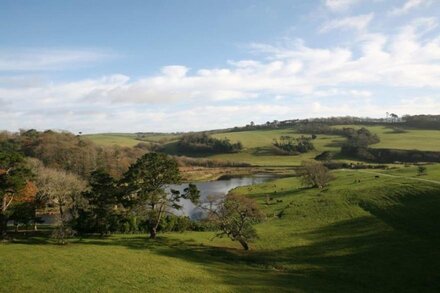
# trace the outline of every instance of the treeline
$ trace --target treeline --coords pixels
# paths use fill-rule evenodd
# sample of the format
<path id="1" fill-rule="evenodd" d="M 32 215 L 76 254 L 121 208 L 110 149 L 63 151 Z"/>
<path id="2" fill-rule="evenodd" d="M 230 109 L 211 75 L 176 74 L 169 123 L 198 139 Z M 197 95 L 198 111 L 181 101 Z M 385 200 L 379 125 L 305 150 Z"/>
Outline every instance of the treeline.
<path id="1" fill-rule="evenodd" d="M 232 143 L 228 138 L 220 139 L 214 138 L 205 133 L 190 133 L 182 136 L 177 144 L 178 151 L 182 153 L 198 153 L 196 154 L 205 153 L 232 153 L 240 151 L 243 147 L 241 142 Z"/>
<path id="2" fill-rule="evenodd" d="M 248 242 L 256 238 L 256 232 L 252 225 L 263 219 L 263 216 L 254 200 L 241 197 L 228 196 L 215 202 L 200 202 L 200 193 L 196 186 L 190 183 L 183 191 L 169 189 L 170 185 L 178 184 L 181 180 L 177 161 L 172 157 L 162 153 L 148 153 L 138 158 L 118 180 L 102 169 L 94 170 L 86 180 L 71 172 L 47 167 L 36 158 L 26 158 L 13 144 L 3 143 L 0 146 L 0 239 L 8 239 L 8 222 L 13 220 L 17 228 L 19 224 L 28 225 L 39 221 L 37 211 L 50 209 L 56 220 L 52 235 L 59 243 L 64 244 L 66 239 L 75 235 L 94 234 L 106 235 L 112 233 L 135 233 L 147 231 L 153 240 L 159 231 L 210 230 L 218 231 L 217 237 L 226 236 L 242 245 L 245 250 L 249 249 Z M 188 200 L 206 211 L 208 217 L 203 221 L 193 222 L 188 217 L 176 215 L 176 211 L 183 210 L 183 200 Z"/>
<path id="3" fill-rule="evenodd" d="M 408 127 L 414 128 L 425 129 L 431 129 L 440 130 L 440 115 L 406 115 L 402 117 L 405 125 Z"/>
<path id="4" fill-rule="evenodd" d="M 56 226 L 52 236 L 62 242 L 67 238 L 75 234 L 97 233 L 103 235 L 116 232 L 133 232 L 148 231 L 153 239 L 159 230 L 181 230 L 190 226 L 189 219 L 181 219 L 172 212 L 183 208 L 181 201 L 185 198 L 197 204 L 199 197 L 199 192 L 195 186 L 191 184 L 182 192 L 174 190 L 166 191 L 166 187 L 170 184 L 176 184 L 180 182 L 180 175 L 177 163 L 174 159 L 164 154 L 154 153 L 148 153 L 141 157 L 129 167 L 119 179 L 113 177 L 103 169 L 93 170 L 87 180 L 71 172 L 48 167 L 43 162 L 33 158 L 27 158 L 17 149 L 10 145 L 0 144 L 0 238 L 4 238 L 6 234 L 8 221 L 12 220 L 16 225 L 21 224 L 27 225 L 40 222 L 37 211 L 51 212 L 56 218 Z"/>
<path id="5" fill-rule="evenodd" d="M 244 126 L 238 126 L 227 130 L 230 131 L 243 131 L 263 129 L 296 128 L 304 127 L 310 124 L 314 125 L 318 124 L 330 126 L 339 125 L 399 125 L 399 127 L 403 127 L 425 129 L 440 129 L 440 115 L 404 115 L 400 117 L 393 113 L 386 116 L 388 117 L 380 118 L 358 117 L 351 116 L 329 117 L 302 119 L 292 119 L 279 121 L 279 120 L 268 121 L 262 124 L 258 124 L 251 122 Z"/>
<path id="6" fill-rule="evenodd" d="M 120 177 L 128 168 L 137 159 L 149 150 L 148 146 L 140 145 L 133 148 L 114 145 L 112 146 L 98 146 L 88 139 L 68 132 L 58 132 L 49 130 L 42 132 L 30 129 L 32 130 L 23 130 L 17 133 L 0 132 L 0 143 L 13 145 L 17 149 L 25 156 L 39 159 L 46 166 L 52 168 L 65 170 L 81 176 L 86 177 L 94 170 L 101 168 L 106 170 L 109 174 L 115 177 Z"/>
<path id="7" fill-rule="evenodd" d="M 402 162 L 407 163 L 430 162 L 440 162 L 440 152 L 430 151 L 408 150 L 392 149 L 370 148 L 366 148 L 356 154 L 357 157 L 364 160 L 380 163 L 391 163 Z"/>

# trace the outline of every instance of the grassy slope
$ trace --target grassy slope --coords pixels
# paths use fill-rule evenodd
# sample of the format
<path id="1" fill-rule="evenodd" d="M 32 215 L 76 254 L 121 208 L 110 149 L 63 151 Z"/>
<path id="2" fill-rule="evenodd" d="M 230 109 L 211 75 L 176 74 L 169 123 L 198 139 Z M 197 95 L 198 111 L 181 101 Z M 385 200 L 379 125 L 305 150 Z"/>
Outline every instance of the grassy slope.
<path id="1" fill-rule="evenodd" d="M 284 156 L 276 155 L 272 148 L 273 139 L 278 138 L 282 135 L 299 136 L 300 134 L 288 129 L 278 129 L 276 130 L 261 130 L 234 132 L 219 133 L 212 135 L 217 138 L 222 138 L 226 137 L 233 141 L 241 141 L 244 146 L 244 150 L 238 153 L 230 154 L 222 154 L 210 156 L 208 158 L 230 161 L 244 162 L 260 166 L 297 166 L 304 160 L 311 159 L 323 151 L 339 151 L 338 143 L 344 141 L 344 138 L 337 136 L 321 135 L 313 142 L 317 150 L 297 156 Z M 430 151 L 440 151 L 440 131 L 430 130 L 409 130 L 405 133 L 395 133 L 389 128 L 382 126 L 369 126 L 366 128 L 379 135 L 381 142 L 371 146 L 378 148 L 415 149 Z M 104 145 L 111 145 L 115 144 L 123 146 L 133 146 L 141 141 L 136 140 L 134 134 L 119 134 L 100 134 L 88 135 L 87 137 L 99 144 Z M 152 135 L 145 138 L 150 141 L 158 141 L 162 139 L 172 140 L 177 136 L 164 134 L 162 135 Z M 171 142 L 166 146 L 166 152 L 172 154 L 176 154 L 175 143 Z M 362 126 L 343 125 L 334 127 L 353 127 L 358 128 Z"/>
<path id="2" fill-rule="evenodd" d="M 136 135 L 135 134 L 125 133 L 103 133 L 101 134 L 97 134 L 83 135 L 95 143 L 99 145 L 107 146 L 116 145 L 123 146 L 132 147 L 139 143 L 140 141 L 135 139 Z"/>
<path id="3" fill-rule="evenodd" d="M 103 133 L 99 134 L 93 134 L 83 135 L 99 145 L 109 146 L 114 145 L 132 147 L 136 145 L 141 142 L 158 142 L 162 140 L 171 140 L 176 139 L 179 135 L 169 134 L 160 134 L 162 133 L 154 134 L 147 134 L 140 140 L 136 139 L 138 135 L 131 133 Z"/>
<path id="4" fill-rule="evenodd" d="M 416 149 L 426 151 L 440 151 L 440 131 L 436 130 L 420 130 L 418 129 L 408 130 L 404 133 L 394 133 L 393 130 L 384 126 L 366 126 L 371 132 L 375 133 L 380 136 L 381 141 L 377 144 L 370 146 L 376 148 L 383 148 L 406 149 Z M 362 126 L 354 125 L 346 125 L 342 126 L 334 126 L 339 128 L 346 127 L 350 127 L 359 128 Z"/>
<path id="5" fill-rule="evenodd" d="M 232 161 L 237 161 L 249 163 L 262 166 L 298 166 L 303 160 L 312 159 L 317 155 L 324 151 L 337 151 L 338 147 L 334 145 L 343 140 L 343 138 L 338 136 L 324 135 L 318 135 L 317 139 L 313 141 L 316 150 L 308 153 L 295 156 L 282 156 L 274 154 L 272 147 L 273 139 L 276 139 L 283 135 L 287 135 L 297 137 L 301 135 L 292 130 L 286 129 L 281 129 L 277 130 L 261 130 L 225 133 L 215 134 L 214 137 L 221 138 L 227 137 L 232 141 L 241 141 L 244 147 L 243 152 L 232 154 L 223 154 L 211 156 L 211 158 Z"/>
<path id="6" fill-rule="evenodd" d="M 183 292 L 238 292 L 287 291 L 310 292 L 383 292 L 434 291 L 440 289 L 440 237 L 438 213 L 440 206 L 440 186 L 432 184 L 389 177 L 352 171 L 334 173 L 337 177 L 327 190 L 303 189 L 295 178 L 286 178 L 256 186 L 238 188 L 234 192 L 256 198 L 267 215 L 267 221 L 256 226 L 260 236 L 249 253 L 242 252 L 237 244 L 225 239 L 216 239 L 211 242 L 212 232 L 175 233 L 165 234 L 156 242 L 148 241 L 141 235 L 116 236 L 106 239 L 87 239 L 62 247 L 44 243 L 26 242 L 19 244 L 0 244 L 0 281 L 4 292 L 31 290 L 40 291 L 88 291 L 92 290 L 109 291 L 145 290 Z M 428 173 L 434 178 L 440 174 L 440 166 L 428 166 Z M 264 203 L 267 193 L 273 198 L 270 205 Z M 406 172 L 416 172 L 414 167 Z"/>

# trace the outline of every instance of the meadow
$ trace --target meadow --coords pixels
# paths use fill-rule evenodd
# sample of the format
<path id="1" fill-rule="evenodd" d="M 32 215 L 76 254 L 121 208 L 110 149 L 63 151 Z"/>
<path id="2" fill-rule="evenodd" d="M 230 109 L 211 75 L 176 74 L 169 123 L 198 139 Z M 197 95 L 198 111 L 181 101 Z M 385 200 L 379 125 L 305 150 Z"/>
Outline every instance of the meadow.
<path id="1" fill-rule="evenodd" d="M 100 133 L 102 134 L 97 134 L 85 135 L 83 136 L 89 139 L 93 142 L 99 145 L 107 146 L 116 145 L 124 147 L 132 147 L 136 145 L 141 141 L 137 140 L 136 141 L 136 136 L 135 134 L 125 133 Z"/>
<path id="2" fill-rule="evenodd" d="M 72 239 L 67 246 L 58 246 L 42 234 L 27 238 L 16 237 L 15 243 L 0 244 L 0 271 L 5 272 L 0 275 L 1 292 L 19 292 L 32 290 L 36 292 L 58 291 L 71 292 L 100 291 L 213 292 L 437 292 L 440 288 L 440 234 L 438 217 L 440 184 L 408 179 L 404 176 L 416 176 L 416 166 L 386 171 L 383 175 L 371 174 L 353 170 L 333 172 L 336 178 L 327 189 L 305 189 L 295 177 L 283 178 L 253 186 L 236 188 L 232 192 L 256 199 L 266 216 L 266 220 L 256 226 L 259 236 L 249 252 L 242 251 L 238 244 L 227 239 L 213 238 L 213 232 L 164 233 L 156 240 L 148 240 L 146 235 L 115 235 L 105 238 Z M 426 178 L 439 178 L 440 166 L 429 165 Z M 397 175 L 404 177 L 393 177 L 384 174 Z"/>
<path id="3" fill-rule="evenodd" d="M 272 145 L 273 140 L 285 135 L 294 137 L 305 136 L 311 136 L 308 134 L 302 134 L 290 129 L 271 129 L 269 130 L 256 130 L 233 132 L 214 133 L 212 136 L 219 139 L 227 138 L 234 142 L 240 141 L 243 145 L 243 150 L 237 153 L 207 155 L 203 155 L 203 157 L 216 160 L 247 163 L 256 166 L 262 166 L 266 167 L 270 166 L 291 167 L 300 165 L 302 161 L 312 159 L 324 151 L 331 151 L 337 153 L 340 148 L 340 144 L 344 142 L 345 138 L 337 135 L 317 135 L 317 137 L 313 142 L 315 150 L 307 153 L 293 156 L 289 156 L 277 155 Z M 416 149 L 424 151 L 440 151 L 440 131 L 436 130 L 430 130 L 408 129 L 402 133 L 396 132 L 392 129 L 386 126 L 363 126 L 379 136 L 380 142 L 370 146 L 374 148 L 385 148 L 404 149 L 411 150 Z M 116 144 L 122 146 L 133 146 L 140 142 L 133 134 L 98 134 L 86 136 L 98 144 L 107 145 Z M 166 140 L 165 151 L 171 154 L 177 154 L 175 146 L 178 136 L 162 134 L 149 136 L 145 140 L 155 141 Z M 360 128 L 360 125 L 341 125 L 333 127 L 341 128 L 346 127 Z M 335 159 L 345 161 L 350 161 L 349 159 L 338 155 Z"/>
<path id="4" fill-rule="evenodd" d="M 142 142 L 150 142 L 155 143 L 172 140 L 176 140 L 178 137 L 178 135 L 170 134 L 164 134 L 158 133 L 150 134 L 146 134 L 141 137 L 133 133 L 102 133 L 98 134 L 88 134 L 83 136 L 89 139 L 93 142 L 99 145 L 108 146 L 117 145 L 123 147 L 132 147 Z"/>
<path id="5" fill-rule="evenodd" d="M 370 126 L 348 125 L 342 126 L 334 126 L 338 128 L 349 127 L 357 128 L 364 127 L 368 129 L 373 133 L 377 134 L 381 141 L 376 144 L 370 146 L 374 148 L 388 148 L 412 150 L 415 149 L 425 151 L 440 151 L 440 130 L 405 129 L 404 132 L 395 131 L 391 128 L 386 126 Z"/>

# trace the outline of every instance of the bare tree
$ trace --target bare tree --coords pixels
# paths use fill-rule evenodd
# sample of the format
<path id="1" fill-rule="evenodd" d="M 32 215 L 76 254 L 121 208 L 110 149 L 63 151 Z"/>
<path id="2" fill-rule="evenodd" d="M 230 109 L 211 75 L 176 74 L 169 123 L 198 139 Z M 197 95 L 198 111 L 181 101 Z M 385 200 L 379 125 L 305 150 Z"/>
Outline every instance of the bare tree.
<path id="1" fill-rule="evenodd" d="M 297 173 L 300 177 L 303 184 L 307 186 L 322 188 L 328 185 L 333 178 L 333 177 L 329 170 L 323 164 L 319 162 L 309 161 L 303 161 L 301 167 L 297 171 Z"/>
<path id="2" fill-rule="evenodd" d="M 39 191 L 47 197 L 50 203 L 57 207 L 58 225 L 57 229 L 54 232 L 54 237 L 58 239 L 61 244 L 65 244 L 65 238 L 71 235 L 72 232 L 69 226 L 69 222 L 75 215 L 78 203 L 81 201 L 81 194 L 86 188 L 86 182 L 75 175 L 61 170 L 57 170 L 40 166 L 37 171 L 37 177 L 36 181 Z"/>

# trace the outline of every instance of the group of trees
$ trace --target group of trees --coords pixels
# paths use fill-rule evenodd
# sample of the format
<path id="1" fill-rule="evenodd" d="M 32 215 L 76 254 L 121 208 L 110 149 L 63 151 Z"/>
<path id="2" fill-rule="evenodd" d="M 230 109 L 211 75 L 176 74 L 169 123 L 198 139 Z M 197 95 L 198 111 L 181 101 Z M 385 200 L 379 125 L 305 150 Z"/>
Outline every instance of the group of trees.
<path id="1" fill-rule="evenodd" d="M 182 136 L 177 144 L 179 152 L 188 153 L 232 153 L 240 151 L 243 147 L 241 142 L 232 143 L 228 138 L 220 139 L 214 138 L 205 133 L 190 133 Z"/>
<path id="2" fill-rule="evenodd" d="M 33 195 L 33 189 L 30 181 L 32 174 L 26 166 L 26 163 L 23 156 L 13 150 L 10 146 L 3 144 L 0 149 L 0 238 L 5 238 L 7 231 L 7 224 L 11 215 L 14 214 L 13 208 L 16 203 L 20 203 L 20 205 L 30 201 Z M 17 217 L 18 210 L 15 214 Z"/>
<path id="3" fill-rule="evenodd" d="M 56 223 L 52 235 L 61 243 L 65 243 L 65 239 L 75 234 L 97 234 L 104 235 L 116 232 L 133 232 L 148 231 L 150 238 L 156 238 L 158 230 L 179 231 L 192 227 L 192 222 L 187 217 L 175 215 L 175 211 L 183 208 L 182 202 L 183 198 L 203 208 L 204 204 L 199 202 L 200 193 L 195 184 L 190 184 L 181 192 L 177 190 L 168 190 L 168 185 L 180 183 L 181 179 L 177 162 L 174 158 L 161 153 L 148 153 L 139 158 L 118 180 L 102 169 L 94 170 L 86 179 L 69 171 L 47 167 L 44 163 L 34 158 L 27 158 L 13 147 L 7 149 L 4 144 L 0 146 L 0 199 L 1 203 L 0 218 L 0 238 L 6 238 L 8 220 L 25 224 L 38 221 L 37 210 L 42 208 L 56 215 Z M 249 249 L 249 241 L 257 237 L 252 225 L 262 219 L 262 215 L 254 201 L 243 197 L 228 196 L 210 207 L 208 215 L 209 226 L 220 231 L 217 236 L 226 236 L 242 245 L 244 249 Z"/>
<path id="4" fill-rule="evenodd" d="M 297 138 L 289 136 L 282 136 L 278 139 L 274 139 L 273 145 L 279 153 L 287 155 L 291 155 L 303 153 L 310 151 L 315 149 L 312 140 L 317 137 L 314 134 L 312 137 L 308 137 L 302 136 Z"/>
<path id="5" fill-rule="evenodd" d="M 110 146 L 98 146 L 85 137 L 66 132 L 58 132 L 50 130 L 41 132 L 32 129 L 30 130 L 23 130 L 18 133 L 14 133 L 0 132 L 0 142 L 7 142 L 14 145 L 24 156 L 35 158 L 43 162 L 45 166 L 56 169 L 62 169 L 86 178 L 92 171 L 100 168 L 104 169 L 113 176 L 119 178 L 128 168 L 133 163 L 141 156 L 149 150 L 141 146 L 130 148 L 131 147 Z"/>
<path id="6" fill-rule="evenodd" d="M 19 152 L 13 148 L 7 149 L 3 143 L 0 147 L 0 235 L 5 238 L 8 220 L 25 222 L 37 220 L 36 209 L 43 205 L 57 216 L 57 225 L 53 235 L 62 242 L 75 231 L 79 233 L 98 233 L 102 235 L 117 231 L 121 231 L 125 224 L 135 218 L 141 219 L 150 233 L 150 238 L 155 238 L 159 226 L 165 214 L 182 208 L 181 199 L 188 199 L 194 203 L 198 203 L 199 193 L 194 184 L 189 184 L 183 193 L 172 189 L 169 195 L 165 189 L 170 184 L 180 183 L 180 176 L 177 162 L 172 158 L 164 154 L 154 153 L 147 153 L 130 166 L 120 179 L 115 179 L 107 172 L 101 169 L 93 171 L 87 180 L 69 171 L 47 167 L 39 160 L 26 158 Z"/>
<path id="7" fill-rule="evenodd" d="M 413 128 L 428 129 L 434 129 L 439 130 L 440 128 L 440 115 L 406 115 L 402 117 L 403 123 L 405 126 Z"/>
<path id="8" fill-rule="evenodd" d="M 357 130 L 351 129 L 346 129 L 346 135 L 347 139 L 345 143 L 341 146 L 341 153 L 347 155 L 356 157 L 367 160 L 374 160 L 374 156 L 370 153 L 369 149 L 369 145 L 378 143 L 380 140 L 376 134 L 372 133 L 366 128 L 363 127 Z"/>

